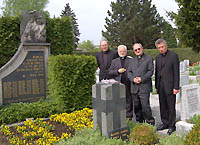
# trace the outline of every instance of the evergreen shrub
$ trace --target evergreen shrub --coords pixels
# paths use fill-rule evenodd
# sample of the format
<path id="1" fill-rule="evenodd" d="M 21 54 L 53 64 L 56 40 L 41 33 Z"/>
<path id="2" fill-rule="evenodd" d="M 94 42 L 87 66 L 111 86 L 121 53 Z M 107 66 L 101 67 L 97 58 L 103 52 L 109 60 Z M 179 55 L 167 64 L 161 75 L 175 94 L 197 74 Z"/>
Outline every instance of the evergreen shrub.
<path id="1" fill-rule="evenodd" d="M 58 104 L 60 111 L 71 112 L 75 110 L 79 110 L 85 107 L 91 107 L 92 97 L 92 85 L 95 84 L 95 78 L 96 78 L 95 74 L 97 66 L 95 57 L 91 56 L 77 55 L 58 55 L 56 56 L 52 56 L 49 58 L 48 75 L 49 98 L 53 100 Z"/>
<path id="2" fill-rule="evenodd" d="M 35 118 L 33 119 L 39 118 L 43 118 L 48 117 L 51 115 L 56 114 L 54 113 L 59 113 L 57 110 L 55 103 L 47 100 L 41 100 L 41 101 L 30 103 L 15 103 L 0 107 L 0 125 L 5 123 L 6 124 L 10 124 L 18 122 L 25 121 L 26 118 Z"/>
<path id="3" fill-rule="evenodd" d="M 179 136 L 177 136 L 175 132 L 173 133 L 169 136 L 162 137 L 159 141 L 159 144 L 157 145 L 184 145 L 184 141 L 183 137 Z"/>
<path id="4" fill-rule="evenodd" d="M 86 129 L 78 130 L 75 135 L 67 140 L 63 140 L 56 144 L 57 145 L 135 145 L 131 142 L 125 141 L 123 141 L 120 139 L 112 139 L 106 138 L 103 134 L 102 136 L 100 129 L 96 130 L 89 128 L 84 128 Z"/>
<path id="5" fill-rule="evenodd" d="M 188 134 L 188 135 L 185 136 L 184 144 L 187 145 L 199 145 L 200 143 L 200 116 L 199 116 L 197 121 L 196 122 L 196 123 L 193 127 Z"/>
<path id="6" fill-rule="evenodd" d="M 20 42 L 20 21 L 19 17 L 13 17 L 7 16 L 9 17 L 1 17 L 0 20 L 0 56 L 1 60 L 0 63 L 0 67 L 2 66 L 10 60 L 17 50 L 19 46 Z"/>
<path id="7" fill-rule="evenodd" d="M 73 33 L 72 22 L 71 17 L 70 17 L 64 16 L 66 17 L 56 18 L 48 18 L 46 19 L 47 21 L 46 27 L 47 33 L 46 32 L 47 37 L 47 42 L 52 44 L 51 45 L 50 47 L 51 49 L 51 55 L 66 54 L 71 54 L 74 49 L 74 37 Z"/>
<path id="8" fill-rule="evenodd" d="M 129 140 L 136 144 L 141 145 L 154 145 L 159 142 L 159 137 L 157 133 L 156 132 L 155 127 L 153 127 L 153 126 L 146 123 L 143 123 L 143 124 L 136 126 L 130 134 L 130 136 Z"/>

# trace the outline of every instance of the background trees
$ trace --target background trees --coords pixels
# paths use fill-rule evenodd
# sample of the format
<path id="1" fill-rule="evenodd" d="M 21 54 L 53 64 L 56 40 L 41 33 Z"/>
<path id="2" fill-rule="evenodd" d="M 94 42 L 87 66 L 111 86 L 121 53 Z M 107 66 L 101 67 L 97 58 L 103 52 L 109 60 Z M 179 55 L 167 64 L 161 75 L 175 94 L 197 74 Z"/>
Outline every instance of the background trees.
<path id="1" fill-rule="evenodd" d="M 112 10 L 108 12 L 108 17 L 106 17 L 106 26 L 105 24 L 106 31 L 102 31 L 102 35 L 108 40 L 112 47 L 116 48 L 115 47 L 120 44 L 124 44 L 128 46 L 130 50 L 131 47 L 132 49 L 132 44 L 138 42 L 142 44 L 143 44 L 144 48 L 155 48 L 154 43 L 156 40 L 162 36 L 161 32 L 165 32 L 164 29 L 166 28 L 164 24 L 165 20 L 158 14 L 155 5 L 151 5 L 151 0 L 118 0 L 115 2 L 111 2 L 111 6 Z M 173 36 L 175 39 L 175 34 Z"/>
<path id="2" fill-rule="evenodd" d="M 175 28 L 172 27 L 170 23 L 169 25 L 169 23 L 165 21 L 166 22 L 163 22 L 162 26 L 161 37 L 166 40 L 169 48 L 176 48 L 177 46 L 176 34 L 175 31 L 176 31 Z"/>
<path id="3" fill-rule="evenodd" d="M 19 16 L 21 14 L 21 10 L 31 11 L 32 10 L 40 11 L 44 10 L 45 6 L 47 5 L 49 1 L 47 0 L 5 0 L 3 1 L 4 7 L 2 7 L 3 16 Z"/>
<path id="4" fill-rule="evenodd" d="M 85 41 L 84 41 L 78 44 L 78 48 L 79 48 L 83 50 L 85 50 L 83 49 L 87 50 L 91 52 L 92 51 L 96 51 L 97 50 L 94 44 L 89 40 Z"/>
<path id="5" fill-rule="evenodd" d="M 66 16 L 71 16 L 72 20 L 73 30 L 75 43 L 74 45 L 76 49 L 77 48 L 79 40 L 81 39 L 79 39 L 80 33 L 78 27 L 78 25 L 75 13 L 71 9 L 69 5 L 69 3 L 67 3 L 64 10 L 62 12 L 61 17 Z"/>
<path id="6" fill-rule="evenodd" d="M 173 18 L 175 19 L 175 23 L 177 27 L 177 33 L 179 40 L 181 43 L 181 44 L 192 48 L 194 51 L 199 52 L 200 50 L 200 36 L 199 38 L 200 30 L 200 1 L 198 0 L 189 0 L 191 1 L 185 0 L 176 0 L 179 6 L 178 14 L 172 13 L 170 13 L 172 17 Z"/>

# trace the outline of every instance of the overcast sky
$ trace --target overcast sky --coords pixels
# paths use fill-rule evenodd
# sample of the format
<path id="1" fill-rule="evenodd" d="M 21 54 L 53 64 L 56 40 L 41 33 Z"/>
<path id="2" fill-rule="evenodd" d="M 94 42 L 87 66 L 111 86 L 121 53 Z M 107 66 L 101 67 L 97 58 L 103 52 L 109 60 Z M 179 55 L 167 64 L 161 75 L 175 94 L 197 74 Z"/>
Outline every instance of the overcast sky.
<path id="1" fill-rule="evenodd" d="M 116 1 L 114 0 L 49 0 L 49 4 L 47 6 L 45 10 L 49 11 L 51 17 L 56 16 L 54 17 L 59 17 L 67 2 L 76 15 L 77 21 L 79 25 L 79 30 L 81 34 L 80 37 L 80 42 L 84 41 L 85 40 L 90 40 L 95 44 L 99 44 L 99 42 L 102 38 L 101 31 L 106 29 L 104 27 L 105 23 L 105 19 L 108 15 L 107 16 L 107 11 L 110 10 L 110 5 L 111 1 Z M 167 20 L 166 13 L 166 11 L 172 11 L 177 12 L 178 7 L 176 2 L 174 1 L 176 0 L 152 0 L 152 4 L 154 4 L 157 8 L 158 13 L 162 16 Z M 3 0 L 0 0 L 0 4 L 2 7 L 2 4 Z"/>

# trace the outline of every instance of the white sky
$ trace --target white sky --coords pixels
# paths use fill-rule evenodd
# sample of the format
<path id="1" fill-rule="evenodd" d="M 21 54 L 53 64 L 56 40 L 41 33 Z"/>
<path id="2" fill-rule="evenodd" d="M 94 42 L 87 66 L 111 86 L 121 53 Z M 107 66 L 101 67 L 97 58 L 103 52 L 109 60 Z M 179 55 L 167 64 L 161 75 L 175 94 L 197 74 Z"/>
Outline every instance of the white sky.
<path id="1" fill-rule="evenodd" d="M 101 31 L 106 29 L 104 27 L 105 23 L 105 19 L 108 15 L 107 16 L 107 11 L 110 10 L 110 5 L 111 1 L 117 1 L 115 0 L 49 0 L 49 4 L 47 6 L 45 10 L 49 11 L 51 17 L 56 16 L 54 17 L 59 17 L 67 2 L 76 15 L 78 26 L 79 24 L 79 30 L 81 34 L 80 37 L 80 42 L 84 41 L 85 40 L 90 40 L 95 44 L 99 44 L 99 43 L 102 38 Z M 176 2 L 174 1 L 176 0 L 152 0 L 152 4 L 156 4 L 155 5 L 159 14 L 162 16 L 167 20 L 168 20 L 166 16 L 166 11 L 172 11 L 177 12 L 178 7 Z M 3 0 L 0 0 L 0 6 L 2 6 L 2 4 Z M 1 15 L 1 10 L 0 13 Z"/>

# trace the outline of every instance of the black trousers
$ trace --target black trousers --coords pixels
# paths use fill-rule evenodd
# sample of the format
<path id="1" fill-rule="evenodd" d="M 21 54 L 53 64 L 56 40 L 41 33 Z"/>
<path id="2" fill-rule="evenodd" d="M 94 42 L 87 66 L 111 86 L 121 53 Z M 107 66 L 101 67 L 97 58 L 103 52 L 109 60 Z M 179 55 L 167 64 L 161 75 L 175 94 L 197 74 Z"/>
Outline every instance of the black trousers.
<path id="1" fill-rule="evenodd" d="M 126 85 L 126 117 L 128 118 L 132 118 L 133 116 L 133 102 L 131 94 L 130 87 L 127 87 Z"/>
<path id="2" fill-rule="evenodd" d="M 176 95 L 172 94 L 167 94 L 165 90 L 164 82 L 161 79 L 160 84 L 159 92 L 159 97 L 160 111 L 161 119 L 162 123 L 167 125 L 170 128 L 175 128 L 176 114 L 175 103 L 176 105 Z"/>
<path id="3" fill-rule="evenodd" d="M 132 94 L 134 105 L 134 109 L 136 117 L 136 121 L 141 122 L 141 123 L 145 121 L 148 123 L 152 124 L 153 125 L 155 124 L 155 120 L 152 115 L 152 111 L 151 111 L 149 99 L 150 97 L 150 93 L 145 94 L 141 94 L 137 93 L 138 94 Z"/>

